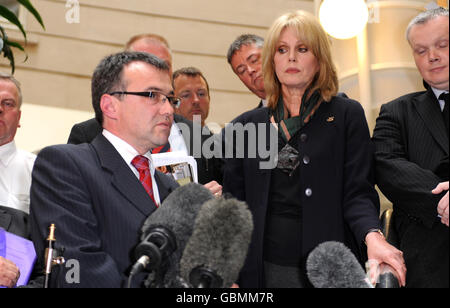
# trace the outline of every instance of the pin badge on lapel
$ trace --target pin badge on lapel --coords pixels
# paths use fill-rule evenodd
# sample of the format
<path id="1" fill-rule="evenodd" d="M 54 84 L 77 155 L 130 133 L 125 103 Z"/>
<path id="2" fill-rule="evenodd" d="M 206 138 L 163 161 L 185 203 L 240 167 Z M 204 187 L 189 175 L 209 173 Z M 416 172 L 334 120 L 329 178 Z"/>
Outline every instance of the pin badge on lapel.
<path id="1" fill-rule="evenodd" d="M 327 118 L 329 119 L 325 120 L 330 123 L 334 121 L 335 117 L 333 116 L 331 116 Z"/>

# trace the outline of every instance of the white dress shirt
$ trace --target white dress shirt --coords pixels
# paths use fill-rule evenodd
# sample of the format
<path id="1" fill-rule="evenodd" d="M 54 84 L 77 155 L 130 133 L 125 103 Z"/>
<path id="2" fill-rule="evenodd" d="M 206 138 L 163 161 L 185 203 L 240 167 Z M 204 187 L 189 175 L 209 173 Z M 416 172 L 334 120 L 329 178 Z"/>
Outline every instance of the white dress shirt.
<path id="1" fill-rule="evenodd" d="M 182 134 L 180 129 L 174 121 L 172 124 L 170 133 L 168 141 L 169 141 L 170 147 L 172 152 L 176 152 L 179 151 L 183 152 L 187 156 L 189 156 L 189 154 Z"/>
<path id="2" fill-rule="evenodd" d="M 136 156 L 141 155 L 134 148 L 125 141 L 108 131 L 108 130 L 104 129 L 102 133 L 105 138 L 110 142 L 119 153 L 139 181 L 139 173 L 137 169 L 132 165 L 132 161 Z M 155 178 L 155 170 L 150 151 L 142 155 L 149 159 L 149 166 L 152 179 L 152 187 L 155 201 L 158 207 L 161 205 L 158 187 Z"/>
<path id="3" fill-rule="evenodd" d="M 0 146 L 0 205 L 23 211 L 24 213 L 29 213 L 30 200 L 31 175 L 36 155 L 22 150 L 17 149 L 14 141 L 10 142 L 10 143 Z"/>

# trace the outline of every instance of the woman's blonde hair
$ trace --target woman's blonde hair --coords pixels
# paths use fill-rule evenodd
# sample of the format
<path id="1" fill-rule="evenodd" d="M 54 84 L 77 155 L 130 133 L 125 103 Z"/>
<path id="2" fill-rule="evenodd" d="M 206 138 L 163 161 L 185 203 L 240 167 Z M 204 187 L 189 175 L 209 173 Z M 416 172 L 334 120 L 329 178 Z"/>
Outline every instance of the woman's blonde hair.
<path id="1" fill-rule="evenodd" d="M 303 42 L 312 52 L 316 58 L 319 64 L 319 68 L 318 72 L 309 88 L 310 95 L 316 90 L 320 91 L 321 96 L 324 101 L 330 101 L 332 96 L 336 95 L 339 87 L 336 69 L 331 56 L 331 49 L 330 42 L 327 35 L 318 21 L 312 14 L 300 10 L 293 12 L 287 13 L 279 17 L 273 24 L 269 30 L 266 38 L 262 53 L 262 61 L 264 77 L 264 84 L 269 108 L 275 109 L 277 105 L 281 91 L 281 85 L 276 75 L 274 64 L 274 57 L 277 50 L 277 45 L 282 32 L 286 27 L 291 27 L 297 31 L 299 37 Z"/>

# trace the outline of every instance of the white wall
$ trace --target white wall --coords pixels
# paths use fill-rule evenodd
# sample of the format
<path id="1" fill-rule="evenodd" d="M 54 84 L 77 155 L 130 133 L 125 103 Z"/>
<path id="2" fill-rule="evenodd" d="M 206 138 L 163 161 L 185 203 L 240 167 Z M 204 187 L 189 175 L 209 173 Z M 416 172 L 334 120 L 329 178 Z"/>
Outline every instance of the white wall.
<path id="1" fill-rule="evenodd" d="M 68 137 L 73 124 L 92 118 L 94 116 L 92 112 L 84 111 L 80 111 L 62 108 L 30 104 L 24 102 L 22 106 L 21 127 L 18 128 L 15 139 L 18 148 L 32 152 L 37 151 L 46 146 L 50 145 L 67 143 Z"/>

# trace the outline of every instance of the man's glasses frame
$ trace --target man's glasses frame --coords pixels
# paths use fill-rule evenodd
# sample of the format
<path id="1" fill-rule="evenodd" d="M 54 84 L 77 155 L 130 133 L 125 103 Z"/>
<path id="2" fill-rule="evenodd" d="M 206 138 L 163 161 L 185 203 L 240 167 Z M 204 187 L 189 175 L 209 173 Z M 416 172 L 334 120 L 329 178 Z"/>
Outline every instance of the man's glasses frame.
<path id="1" fill-rule="evenodd" d="M 145 97 L 149 98 L 149 99 L 152 103 L 152 105 L 155 105 L 159 103 L 164 103 L 168 100 L 174 108 L 178 108 L 181 102 L 180 98 L 173 96 L 168 96 L 162 92 L 153 90 L 154 91 L 142 92 L 137 92 L 119 91 L 108 93 L 110 95 L 133 95 Z"/>

